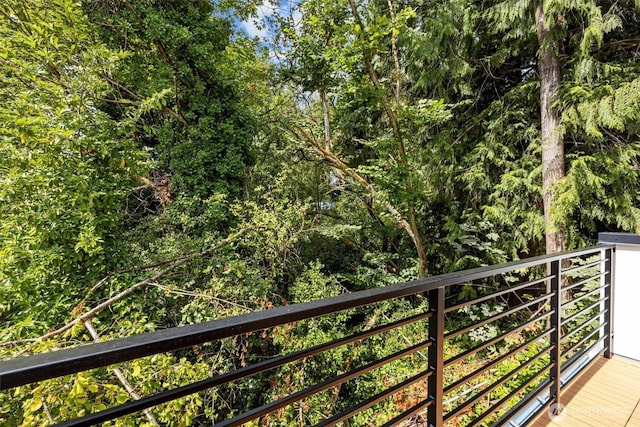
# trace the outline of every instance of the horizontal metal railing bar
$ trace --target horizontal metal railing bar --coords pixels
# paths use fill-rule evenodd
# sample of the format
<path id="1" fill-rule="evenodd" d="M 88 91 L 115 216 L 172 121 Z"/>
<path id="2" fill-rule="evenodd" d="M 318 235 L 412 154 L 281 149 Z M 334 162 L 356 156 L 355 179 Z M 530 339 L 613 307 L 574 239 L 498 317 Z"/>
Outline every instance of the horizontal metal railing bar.
<path id="1" fill-rule="evenodd" d="M 432 398 L 427 398 L 408 410 L 400 414 L 399 415 L 383 424 L 382 427 L 393 427 L 399 425 L 399 423 L 406 420 L 412 416 L 424 411 L 427 408 L 433 404 L 434 402 Z"/>
<path id="2" fill-rule="evenodd" d="M 565 340 L 569 338 L 579 332 L 585 328 L 593 322 L 600 319 L 598 319 L 598 318 L 606 313 L 607 312 L 606 308 L 595 315 L 576 327 L 576 328 L 566 333 L 566 334 L 560 339 Z"/>
<path id="3" fill-rule="evenodd" d="M 596 265 L 601 264 L 609 260 L 607 259 L 609 258 L 602 258 L 598 260 L 587 264 L 581 265 L 563 270 L 562 271 L 562 275 L 565 275 L 574 273 L 582 270 L 585 269 L 596 266 Z"/>
<path id="4" fill-rule="evenodd" d="M 446 422 L 452 417 L 456 416 L 463 411 L 475 404 L 480 400 L 503 384 L 511 379 L 521 371 L 530 366 L 541 358 L 549 353 L 549 348 L 545 348 L 538 353 L 533 357 L 506 374 L 499 380 L 492 384 L 488 387 L 472 397 L 445 415 L 444 420 Z M 544 368 L 547 369 L 549 365 Z"/>
<path id="5" fill-rule="evenodd" d="M 307 388 L 277 400 L 253 409 L 227 420 L 223 420 L 215 424 L 217 427 L 238 426 L 243 424 L 256 418 L 267 414 L 324 390 L 343 383 L 373 370 L 426 348 L 433 344 L 431 340 L 427 340 L 385 357 L 377 360 L 361 367 L 331 378 Z"/>
<path id="6" fill-rule="evenodd" d="M 488 267 L 484 267 L 440 275 L 396 285 L 375 288 L 310 302 L 284 306 L 243 315 L 157 331 L 109 341 L 84 345 L 78 347 L 13 359 L 0 363 L 0 391 L 22 385 L 161 353 L 173 351 L 207 342 L 235 336 L 343 310 L 362 306 L 386 300 L 424 293 L 436 288 L 468 282 L 521 269 L 542 265 L 551 262 L 590 254 L 614 247 L 613 245 L 602 245 L 558 254 L 539 256 Z"/>
<path id="7" fill-rule="evenodd" d="M 445 308 L 445 313 L 457 310 L 464 307 L 477 304 L 484 301 L 489 300 L 502 295 L 514 292 L 543 282 L 553 277 L 554 276 L 545 276 L 545 277 L 538 279 L 525 282 L 516 286 L 512 287 L 487 295 L 449 307 Z"/>
<path id="8" fill-rule="evenodd" d="M 578 352 L 573 355 L 562 364 L 561 368 L 561 372 L 565 372 L 572 366 L 580 360 L 587 354 L 592 351 L 595 347 L 603 342 L 607 338 L 603 336 L 599 340 L 595 342 L 589 347 Z"/>
<path id="9" fill-rule="evenodd" d="M 543 369 L 525 383 L 519 385 L 516 389 L 512 391 L 498 402 L 485 411 L 481 417 L 477 418 L 466 427 L 476 426 L 502 407 L 506 403 L 516 394 L 521 392 L 535 381 L 545 374 L 549 373 L 548 369 Z M 530 392 L 520 401 L 518 405 L 512 408 L 507 412 L 508 416 L 505 414 L 495 423 L 492 425 L 502 425 L 512 417 L 516 413 L 526 406 L 539 395 L 541 391 L 549 386 L 551 380 L 547 379 Z"/>
<path id="10" fill-rule="evenodd" d="M 338 347 L 379 334 L 432 317 L 432 312 L 427 312 L 410 317 L 349 336 L 303 350 L 267 360 L 226 373 L 214 376 L 210 378 L 133 401 L 60 424 L 60 426 L 69 427 L 89 426 L 114 419 L 121 416 L 127 415 L 205 390 L 276 368 L 289 363 Z"/>
<path id="11" fill-rule="evenodd" d="M 550 293 L 535 299 L 519 305 L 501 313 L 494 315 L 468 326 L 458 330 L 445 334 L 444 339 L 446 340 L 451 339 L 463 334 L 471 331 L 477 328 L 493 322 L 510 315 L 518 312 L 530 306 L 543 301 L 550 299 L 554 294 Z"/>
<path id="12" fill-rule="evenodd" d="M 479 345 L 454 356 L 444 361 L 444 367 L 446 367 L 477 352 L 482 350 L 503 340 L 509 335 L 518 332 L 527 327 L 554 314 L 556 311 L 549 311 L 527 322 L 509 330 L 498 336 L 490 340 Z"/>
<path id="13" fill-rule="evenodd" d="M 603 277 L 610 272 L 607 271 L 583 280 L 562 288 L 562 291 L 568 291 L 577 287 L 585 284 L 592 281 Z"/>
<path id="14" fill-rule="evenodd" d="M 458 387 L 482 374 L 484 372 L 507 360 L 514 355 L 523 350 L 528 346 L 548 335 L 552 333 L 555 329 L 549 329 L 531 338 L 516 348 L 474 371 L 444 388 L 443 394 L 447 394 Z M 548 350 L 551 347 L 547 347 Z"/>
<path id="15" fill-rule="evenodd" d="M 597 333 L 601 331 L 608 323 L 607 322 L 603 322 L 599 327 L 591 331 L 579 341 L 577 343 L 573 344 L 565 350 L 562 354 L 563 357 L 567 355 L 569 353 L 573 351 L 582 345 L 590 339 Z"/>
<path id="16" fill-rule="evenodd" d="M 585 299 L 601 291 L 601 288 L 597 288 L 581 296 L 562 303 L 561 307 L 564 308 L 568 306 L 572 305 Z"/>
<path id="17" fill-rule="evenodd" d="M 379 393 L 369 399 L 351 407 L 344 411 L 316 424 L 316 427 L 322 427 L 336 424 L 349 418 L 355 414 L 367 409 L 380 402 L 385 400 L 399 391 L 419 381 L 430 377 L 434 373 L 428 370 L 418 374 Z"/>
<path id="18" fill-rule="evenodd" d="M 590 305 L 573 314 L 569 317 L 565 319 L 562 320 L 561 325 L 563 326 L 571 322 L 585 313 L 608 300 L 608 297 L 604 297 Z"/>

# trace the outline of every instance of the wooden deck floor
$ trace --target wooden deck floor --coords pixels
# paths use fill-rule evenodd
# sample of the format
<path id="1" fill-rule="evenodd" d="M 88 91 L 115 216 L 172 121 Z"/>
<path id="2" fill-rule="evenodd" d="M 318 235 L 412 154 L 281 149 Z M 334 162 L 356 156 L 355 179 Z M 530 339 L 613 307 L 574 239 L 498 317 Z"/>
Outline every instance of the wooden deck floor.
<path id="1" fill-rule="evenodd" d="M 533 427 L 615 427 L 619 426 L 640 427 L 640 362 L 615 356 L 611 359 L 599 358 L 562 392 L 560 402 L 565 406 L 563 412 L 552 419 L 547 410 L 528 426 Z"/>

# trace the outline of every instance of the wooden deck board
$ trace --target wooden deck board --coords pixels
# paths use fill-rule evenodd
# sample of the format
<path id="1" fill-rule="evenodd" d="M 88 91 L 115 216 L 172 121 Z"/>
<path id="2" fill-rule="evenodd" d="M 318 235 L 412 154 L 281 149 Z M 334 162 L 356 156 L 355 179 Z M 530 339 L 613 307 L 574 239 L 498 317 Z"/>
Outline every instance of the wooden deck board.
<path id="1" fill-rule="evenodd" d="M 576 426 L 611 427 L 640 427 L 640 362 L 615 356 L 611 359 L 599 358 L 566 388 L 561 394 L 560 403 L 565 406 L 562 414 L 552 419 L 546 410 L 530 423 L 528 427 L 572 427 Z"/>

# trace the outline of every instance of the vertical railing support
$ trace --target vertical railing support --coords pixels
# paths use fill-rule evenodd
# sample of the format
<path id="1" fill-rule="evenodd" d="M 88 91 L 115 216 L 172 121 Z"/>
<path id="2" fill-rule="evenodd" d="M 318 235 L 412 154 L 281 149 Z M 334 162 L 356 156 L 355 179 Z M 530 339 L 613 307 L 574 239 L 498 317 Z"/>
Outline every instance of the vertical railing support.
<path id="1" fill-rule="evenodd" d="M 604 328 L 604 358 L 611 358 L 613 353 L 613 306 L 614 286 L 613 257 L 616 249 L 609 248 L 604 251 L 605 260 L 604 265 L 605 274 L 604 279 L 605 285 L 604 294 L 605 298 L 604 305 L 605 311 L 604 320 L 606 324 Z"/>
<path id="2" fill-rule="evenodd" d="M 443 424 L 443 381 L 444 359 L 444 327 L 445 291 L 444 287 L 439 287 L 429 292 L 429 308 L 433 312 L 433 316 L 429 320 L 429 336 L 432 343 L 429 349 L 428 358 L 429 368 L 432 373 L 428 383 L 428 389 L 429 397 L 433 400 L 433 404 L 429 406 L 428 413 L 428 422 L 431 427 L 441 427 Z"/>
<path id="3" fill-rule="evenodd" d="M 553 410 L 557 410 L 560 408 L 559 403 L 561 384 L 561 345 L 562 293 L 561 284 L 562 280 L 561 275 L 561 260 L 551 261 L 550 269 L 551 279 L 550 278 L 551 308 L 552 313 L 550 324 L 551 328 L 550 341 L 551 346 L 550 369 L 550 403 Z"/>

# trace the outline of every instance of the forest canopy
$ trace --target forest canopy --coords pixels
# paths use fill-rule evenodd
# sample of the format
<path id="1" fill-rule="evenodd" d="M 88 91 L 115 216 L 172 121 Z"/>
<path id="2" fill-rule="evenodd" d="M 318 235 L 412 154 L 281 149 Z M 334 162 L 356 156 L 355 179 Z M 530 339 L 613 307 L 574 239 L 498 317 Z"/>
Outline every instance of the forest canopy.
<path id="1" fill-rule="evenodd" d="M 4 359 L 251 312 L 476 267 L 594 244 L 598 231 L 639 231 L 640 81 L 640 5 L 637 1 L 547 0 L 312 0 L 263 2 L 258 0 L 5 0 L 0 6 L 0 351 Z M 9 426 L 41 426 L 105 408 L 132 397 L 124 382 L 135 384 L 143 395 L 239 364 L 261 343 L 230 341 L 185 357 L 169 354 L 128 363 L 120 383 L 106 369 L 0 394 L 0 422 Z M 231 396 L 246 394 L 241 406 L 281 392 L 264 381 L 247 390 L 226 390 L 224 395 L 192 396 L 122 420 L 113 425 L 190 425 L 231 414 Z M 267 351 L 276 354 L 310 345 L 354 328 L 354 319 L 342 318 L 272 340 Z M 368 361 L 371 355 L 363 351 L 336 356 L 345 364 Z M 266 38 L 250 37 L 241 23 L 257 21 Z M 408 309 L 399 302 L 375 313 L 376 318 L 392 319 L 394 311 Z M 157 366 L 173 366 L 171 376 L 153 381 Z M 322 374 L 292 370 L 289 379 Z M 296 425 L 295 414 L 285 414 L 281 425 Z M 318 408 L 337 403 L 314 402 Z"/>

